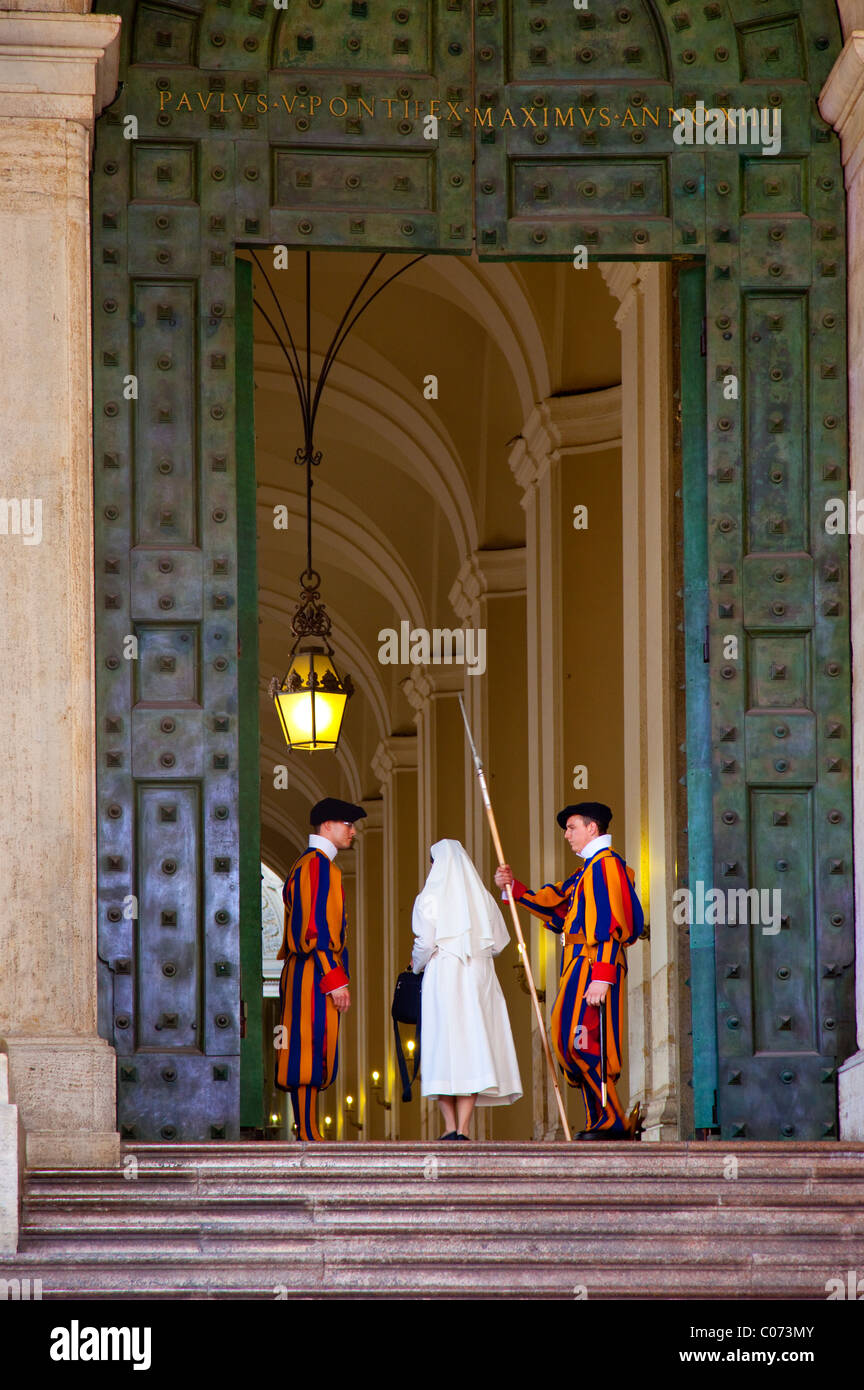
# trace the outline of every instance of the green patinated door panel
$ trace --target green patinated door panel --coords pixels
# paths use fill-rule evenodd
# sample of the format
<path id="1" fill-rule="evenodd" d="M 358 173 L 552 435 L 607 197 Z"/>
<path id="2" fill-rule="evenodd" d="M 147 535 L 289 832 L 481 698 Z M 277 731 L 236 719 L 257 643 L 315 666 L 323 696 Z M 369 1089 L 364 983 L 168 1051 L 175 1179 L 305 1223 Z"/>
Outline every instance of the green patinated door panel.
<path id="1" fill-rule="evenodd" d="M 778 162 L 713 152 L 707 161 L 710 219 L 722 220 L 723 236 L 710 238 L 708 262 L 709 528 L 716 886 L 737 891 L 757 889 L 764 895 L 758 919 L 717 926 L 719 1107 L 724 1137 L 836 1138 L 836 1067 L 854 1049 L 850 658 L 848 537 L 826 534 L 825 502 L 847 490 L 847 436 L 844 218 L 839 153 L 813 112 L 808 136 Z M 732 374 L 740 380 L 740 400 L 725 400 L 723 386 Z"/>
<path id="2" fill-rule="evenodd" d="M 241 1049 L 241 1128 L 257 1128 L 265 1124 L 262 1034 L 263 1020 L 262 923 L 261 918 L 260 775 L 257 536 L 254 413 L 254 358 L 252 262 L 237 260 L 235 370 L 237 431 L 236 436 L 238 573 L 238 797 L 240 834 L 239 887 L 241 1006 L 244 1014 Z"/>
<path id="3" fill-rule="evenodd" d="M 724 1137 L 817 1138 L 836 1136 L 836 1067 L 854 1049 L 848 537 L 825 534 L 825 502 L 847 491 L 844 200 L 839 147 L 814 104 L 841 44 L 836 7 L 818 0 L 774 6 L 752 0 L 694 6 L 672 3 L 591 4 L 582 11 L 537 0 L 477 0 L 477 244 L 483 258 L 571 257 L 577 245 L 599 260 L 704 256 L 706 273 L 707 433 L 707 540 L 714 871 L 701 895 L 721 890 L 723 914 L 694 924 L 693 937 L 716 958 L 718 1120 Z M 781 150 L 675 143 L 669 107 L 694 107 L 700 99 L 708 108 L 755 108 L 781 116 Z M 688 630 L 688 663 L 698 681 L 705 635 Z M 705 859 L 691 844 L 691 867 Z"/>
<path id="4" fill-rule="evenodd" d="M 714 884 L 760 919 L 715 924 L 718 1119 L 725 1137 L 829 1137 L 836 1134 L 836 1064 L 853 1049 L 848 538 L 825 534 L 825 501 L 846 495 L 845 219 L 839 147 L 814 104 L 841 44 L 832 0 L 596 3 L 581 10 L 561 0 L 414 0 L 386 9 L 373 0 L 151 4 L 124 2 L 122 93 L 98 123 L 93 185 L 102 1028 L 120 1053 L 121 1123 L 139 1138 L 209 1138 L 238 1132 L 240 865 L 239 798 L 255 797 L 237 773 L 244 679 L 237 652 L 238 480 L 235 450 L 235 247 L 246 244 L 467 252 L 475 242 L 482 258 L 570 259 L 580 245 L 595 259 L 699 258 L 705 269 L 707 586 Z M 781 113 L 781 152 L 674 142 L 669 111 L 701 102 Z M 688 628 L 689 661 L 701 663 L 703 641 Z"/>
<path id="5" fill-rule="evenodd" d="M 420 0 L 386 9 L 374 0 L 293 0 L 282 10 L 269 3 L 191 5 L 183 9 L 128 2 L 120 8 L 130 60 L 123 75 L 126 86 L 115 112 L 138 117 L 138 139 L 127 153 L 135 196 L 146 203 L 139 232 L 153 239 L 152 212 L 158 204 L 182 205 L 191 241 L 186 253 L 195 258 L 198 234 L 202 253 L 235 242 L 352 248 L 470 250 L 472 147 L 469 112 L 471 99 L 470 0 Z M 426 138 L 423 113 L 447 112 L 449 103 L 464 119 L 441 124 L 440 138 Z"/>
<path id="6" fill-rule="evenodd" d="M 188 205 L 195 158 L 173 147 L 157 154 L 143 142 L 127 141 L 112 112 L 99 126 L 94 174 L 94 370 L 99 848 L 99 953 L 103 973 L 102 1030 L 118 1050 L 118 1119 L 123 1137 L 150 1140 L 230 1138 L 238 1136 L 240 1025 L 239 965 L 237 521 L 234 389 L 234 256 L 201 234 L 201 211 Z M 203 215 L 206 226 L 225 216 L 223 187 L 213 183 Z M 179 183 L 162 189 L 166 169 Z"/>

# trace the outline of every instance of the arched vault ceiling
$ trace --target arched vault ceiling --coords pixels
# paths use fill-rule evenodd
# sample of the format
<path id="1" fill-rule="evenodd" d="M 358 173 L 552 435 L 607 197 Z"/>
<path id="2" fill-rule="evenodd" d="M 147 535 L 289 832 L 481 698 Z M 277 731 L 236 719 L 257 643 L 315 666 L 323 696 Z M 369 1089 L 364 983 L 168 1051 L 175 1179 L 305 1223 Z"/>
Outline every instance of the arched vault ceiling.
<path id="1" fill-rule="evenodd" d="M 412 574 L 390 541 L 372 522 L 365 518 L 361 522 L 345 514 L 335 493 L 329 501 L 326 486 L 320 483 L 316 487 L 313 515 L 313 560 L 317 555 L 362 580 L 387 600 L 394 613 L 410 620 L 414 626 L 427 627 L 423 601 Z M 294 536 L 299 540 L 305 524 L 305 497 L 263 484 L 256 495 L 260 526 L 273 531 L 274 507 L 285 506 Z M 290 581 L 293 595 L 296 589 L 293 573 Z"/>
<path id="2" fill-rule="evenodd" d="M 262 806 L 261 818 L 263 827 L 273 829 L 298 849 L 302 848 L 305 844 L 309 831 L 306 825 L 281 807 L 275 805 L 271 802 L 265 801 Z"/>
<path id="3" fill-rule="evenodd" d="M 266 791 L 269 786 L 269 799 L 279 799 L 295 790 L 308 800 L 309 808 L 326 795 L 333 795 L 332 778 L 327 778 L 327 768 L 317 759 L 334 757 L 346 781 L 349 796 L 357 800 L 363 793 L 356 761 L 349 749 L 345 733 L 340 739 L 339 747 L 333 755 L 292 753 L 276 739 L 278 732 L 273 724 L 273 738 L 266 729 L 261 738 L 261 763 Z M 288 767 L 289 786 L 283 790 L 274 789 L 272 782 L 272 769 L 283 765 Z"/>
<path id="4" fill-rule="evenodd" d="M 418 482 L 436 502 L 446 519 L 460 560 L 477 546 L 478 529 L 472 501 L 456 448 L 440 420 L 426 415 L 414 403 L 418 397 L 417 385 L 402 378 L 385 357 L 373 363 L 371 354 L 362 371 L 339 359 L 329 374 L 321 402 L 326 402 L 328 434 L 332 432 L 332 415 L 341 416 L 348 440 L 371 435 L 377 439 L 390 462 Z M 256 342 L 256 380 L 260 388 L 288 394 L 294 403 L 294 385 L 281 350 L 270 342 Z M 321 353 L 313 353 L 311 359 L 315 383 L 323 360 Z M 388 378 L 388 383 L 372 375 L 372 367 Z M 266 452 L 258 450 L 259 462 L 269 457 Z"/>
<path id="5" fill-rule="evenodd" d="M 543 337 L 532 302 L 512 268 L 505 263 L 478 262 L 474 257 L 430 255 L 407 270 L 405 276 L 383 291 L 375 307 L 383 307 L 400 292 L 418 291 L 444 301 L 452 310 L 471 319 L 500 350 L 512 376 L 523 416 L 526 420 L 536 402 L 551 393 L 551 376 Z M 348 282 L 340 309 L 346 307 L 367 266 L 358 269 L 354 256 L 328 258 L 328 279 L 331 287 L 344 277 Z M 300 322 L 295 309 L 301 305 L 300 291 L 305 282 L 297 272 L 271 272 L 268 267 L 268 278 L 278 291 L 281 305 L 295 305 L 294 326 Z M 339 354 L 342 359 L 350 357 L 352 346 L 362 339 L 364 361 L 376 352 L 376 334 L 369 326 L 377 320 L 361 318 L 352 330 Z M 397 268 L 400 260 L 410 259 L 391 254 L 385 259 L 372 285 Z M 321 317 L 320 275 L 313 281 L 313 315 Z M 256 294 L 267 307 L 269 299 L 260 272 L 256 270 Z M 394 363 L 385 357 L 380 359 L 392 372 Z M 313 340 L 320 341 L 319 333 L 313 328 Z M 412 322 L 409 330 L 416 332 L 419 324 Z M 332 321 L 328 341 L 337 323 Z"/>
<path id="6" fill-rule="evenodd" d="M 261 817 L 262 826 L 261 861 L 279 878 L 284 880 L 301 847 L 301 842 L 294 839 L 295 822 L 287 818 L 275 818 L 264 808 Z"/>
<path id="7" fill-rule="evenodd" d="M 523 419 L 527 419 L 535 403 L 550 394 L 550 376 L 543 340 L 531 305 L 510 267 L 503 263 L 482 263 L 463 257 L 430 256 L 411 271 L 418 283 L 462 310 L 471 314 L 500 349 L 510 369 L 519 397 Z"/>

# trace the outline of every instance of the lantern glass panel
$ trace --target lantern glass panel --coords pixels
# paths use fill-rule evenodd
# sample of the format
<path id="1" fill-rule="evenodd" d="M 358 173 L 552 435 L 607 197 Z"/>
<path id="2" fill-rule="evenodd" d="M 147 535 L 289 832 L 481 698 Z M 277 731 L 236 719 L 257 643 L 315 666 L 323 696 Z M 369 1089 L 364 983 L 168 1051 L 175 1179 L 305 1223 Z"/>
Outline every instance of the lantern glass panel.
<path id="1" fill-rule="evenodd" d="M 303 684 L 303 688 L 294 692 L 283 688 L 276 696 L 276 705 L 284 735 L 291 748 L 308 751 L 336 749 L 347 698 L 329 655 L 321 651 L 300 651 L 294 656 L 284 684 L 288 687 L 295 672 Z M 329 671 L 329 681 L 341 688 L 335 690 L 322 689 L 321 682 Z M 309 676 L 313 671 L 318 684 L 309 688 Z"/>

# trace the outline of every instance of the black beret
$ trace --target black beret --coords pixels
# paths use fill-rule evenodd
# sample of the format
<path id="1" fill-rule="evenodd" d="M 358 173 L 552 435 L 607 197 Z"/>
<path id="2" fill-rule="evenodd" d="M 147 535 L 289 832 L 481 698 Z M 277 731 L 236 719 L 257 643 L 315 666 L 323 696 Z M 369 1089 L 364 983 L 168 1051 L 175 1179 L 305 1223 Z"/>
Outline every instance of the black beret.
<path id="1" fill-rule="evenodd" d="M 310 811 L 310 824 L 314 827 L 328 821 L 340 821 L 353 823 L 362 818 L 366 818 L 367 813 L 362 807 L 336 798 L 326 797 L 317 803 Z"/>
<path id="2" fill-rule="evenodd" d="M 567 822 L 570 816 L 578 815 L 587 820 L 594 821 L 600 824 L 608 824 L 612 818 L 612 810 L 606 805 L 600 802 L 586 801 L 575 805 L 568 806 L 558 813 L 557 820 L 562 829 L 566 829 Z"/>

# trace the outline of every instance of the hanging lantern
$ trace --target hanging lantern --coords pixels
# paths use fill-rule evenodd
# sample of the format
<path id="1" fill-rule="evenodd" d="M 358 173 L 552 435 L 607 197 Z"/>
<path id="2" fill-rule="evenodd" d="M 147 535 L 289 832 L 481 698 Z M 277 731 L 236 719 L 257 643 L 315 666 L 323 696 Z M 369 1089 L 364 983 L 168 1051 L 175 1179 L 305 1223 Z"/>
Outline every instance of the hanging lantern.
<path id="1" fill-rule="evenodd" d="M 320 598 L 320 576 L 309 568 L 300 576 L 301 598 L 292 620 L 292 628 L 296 637 L 288 671 L 280 684 L 275 676 L 271 681 L 270 688 L 283 734 L 290 749 L 307 751 L 336 750 L 346 703 L 355 690 L 349 675 L 341 679 L 332 660 L 334 654 L 328 640 L 332 623 Z"/>
<path id="2" fill-rule="evenodd" d="M 305 253 L 305 307 L 306 337 L 305 370 L 289 324 L 264 266 L 254 250 L 250 253 L 278 311 L 271 315 L 256 297 L 253 301 L 270 328 L 287 359 L 303 421 L 304 441 L 296 450 L 294 463 L 304 468 L 306 489 L 306 568 L 300 577 L 301 598 L 291 622 L 295 637 L 289 669 L 281 683 L 274 675 L 269 687 L 288 748 L 310 751 L 336 750 L 346 703 L 355 690 L 349 676 L 340 678 L 332 659 L 334 654 L 328 640 L 332 623 L 320 599 L 320 576 L 312 567 L 312 471 L 321 464 L 322 452 L 315 448 L 314 431 L 321 395 L 338 352 L 356 322 L 384 288 L 426 256 L 425 251 L 404 264 L 362 299 L 385 253 L 378 254 L 345 311 L 326 352 L 313 390 L 311 344 L 312 265 L 310 252 Z M 280 318 L 285 336 L 277 324 Z"/>

